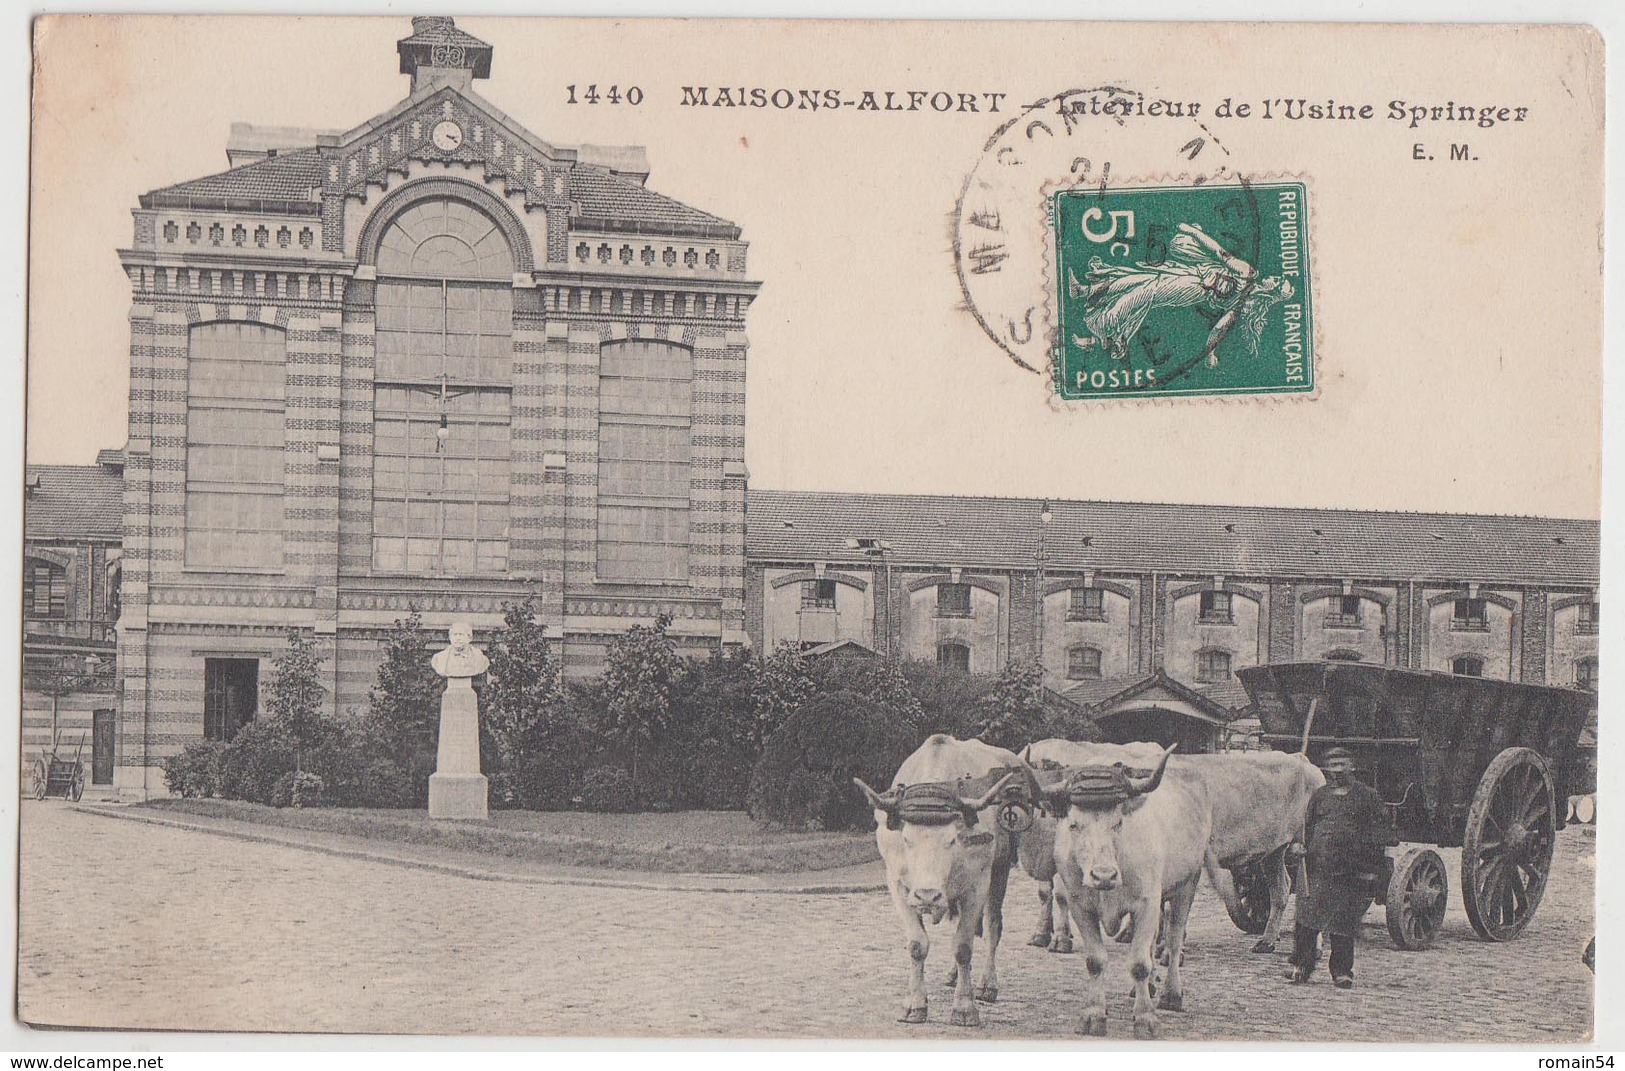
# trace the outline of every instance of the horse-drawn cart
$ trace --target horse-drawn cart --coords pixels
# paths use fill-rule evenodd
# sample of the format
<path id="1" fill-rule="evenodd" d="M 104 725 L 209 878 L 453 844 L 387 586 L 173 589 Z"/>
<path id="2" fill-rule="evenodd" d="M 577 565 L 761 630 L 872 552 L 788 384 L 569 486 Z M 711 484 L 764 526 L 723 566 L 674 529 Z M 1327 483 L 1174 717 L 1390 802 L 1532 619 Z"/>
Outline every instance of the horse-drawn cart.
<path id="1" fill-rule="evenodd" d="M 1488 940 L 1508 940 L 1523 930 L 1539 905 L 1549 873 L 1557 832 L 1563 828 L 1568 797 L 1596 791 L 1578 743 L 1597 701 L 1594 692 L 1365 664 L 1327 661 L 1247 667 L 1237 673 L 1255 703 L 1264 742 L 1282 751 L 1306 750 L 1313 760 L 1332 745 L 1352 751 L 1358 771 L 1386 801 L 1402 850 L 1377 898 L 1386 905 L 1389 934 L 1400 949 L 1420 949 L 1432 943 L 1444 919 L 1449 880 L 1443 858 L 1427 844 L 1461 848 L 1460 880 L 1463 903 L 1474 930 Z"/>

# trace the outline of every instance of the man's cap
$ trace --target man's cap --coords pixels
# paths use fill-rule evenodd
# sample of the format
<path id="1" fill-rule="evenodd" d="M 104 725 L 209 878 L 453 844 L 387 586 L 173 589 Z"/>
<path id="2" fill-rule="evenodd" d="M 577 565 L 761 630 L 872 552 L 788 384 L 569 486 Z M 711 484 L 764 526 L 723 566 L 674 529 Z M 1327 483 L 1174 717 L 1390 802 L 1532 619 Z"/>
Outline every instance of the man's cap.
<path id="1" fill-rule="evenodd" d="M 1352 761 L 1354 757 L 1350 751 L 1344 748 L 1335 746 L 1326 750 L 1322 755 L 1322 765 L 1336 759 L 1343 759 Z"/>

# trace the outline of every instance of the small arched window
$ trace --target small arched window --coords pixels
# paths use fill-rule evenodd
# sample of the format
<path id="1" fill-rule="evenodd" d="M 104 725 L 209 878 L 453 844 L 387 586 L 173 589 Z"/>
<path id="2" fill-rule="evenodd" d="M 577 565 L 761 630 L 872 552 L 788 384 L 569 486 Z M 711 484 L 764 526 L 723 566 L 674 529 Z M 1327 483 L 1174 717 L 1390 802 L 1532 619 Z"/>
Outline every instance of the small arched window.
<path id="1" fill-rule="evenodd" d="M 1232 679 L 1232 656 L 1229 651 L 1215 648 L 1205 648 L 1196 653 L 1196 679 L 1198 683 L 1218 683 Z"/>
<path id="2" fill-rule="evenodd" d="M 1075 680 L 1082 679 L 1099 679 L 1102 675 L 1102 651 L 1097 647 L 1082 645 L 1070 648 L 1067 653 L 1067 678 Z"/>
<path id="3" fill-rule="evenodd" d="M 1465 655 L 1454 658 L 1451 662 L 1451 674 L 1476 677 L 1483 677 L 1484 660 L 1478 656 Z"/>
<path id="4" fill-rule="evenodd" d="M 1327 652 L 1324 656 L 1325 660 L 1352 662 L 1358 662 L 1363 660 L 1363 655 L 1358 651 L 1347 649 L 1337 649 Z"/>
<path id="5" fill-rule="evenodd" d="M 33 618 L 65 618 L 67 609 L 67 586 L 66 571 L 62 566 L 37 558 L 26 558 L 23 584 L 23 596 L 25 616 Z"/>
<path id="6" fill-rule="evenodd" d="M 937 662 L 939 666 L 966 673 L 970 672 L 970 648 L 963 643 L 951 642 L 944 642 L 937 646 Z"/>

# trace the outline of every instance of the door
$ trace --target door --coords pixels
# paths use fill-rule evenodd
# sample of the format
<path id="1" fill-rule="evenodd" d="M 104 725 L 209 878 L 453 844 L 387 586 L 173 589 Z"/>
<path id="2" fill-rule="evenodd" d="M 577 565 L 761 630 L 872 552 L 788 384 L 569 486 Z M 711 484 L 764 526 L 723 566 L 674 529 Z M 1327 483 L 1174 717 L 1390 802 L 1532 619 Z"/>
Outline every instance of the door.
<path id="1" fill-rule="evenodd" d="M 109 785 L 113 784 L 115 731 L 115 711 L 103 709 L 94 711 L 92 735 L 92 785 Z"/>
<path id="2" fill-rule="evenodd" d="M 258 689 L 258 658 L 206 658 L 205 663 L 204 734 L 207 739 L 229 742 L 245 724 L 253 720 L 257 711 Z"/>

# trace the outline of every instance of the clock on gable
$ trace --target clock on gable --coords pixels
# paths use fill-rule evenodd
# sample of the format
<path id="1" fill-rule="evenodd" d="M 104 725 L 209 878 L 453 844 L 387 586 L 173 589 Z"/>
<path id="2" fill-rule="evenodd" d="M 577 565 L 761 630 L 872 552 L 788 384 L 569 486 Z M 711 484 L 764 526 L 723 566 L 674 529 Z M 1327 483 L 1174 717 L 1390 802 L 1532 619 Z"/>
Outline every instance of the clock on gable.
<path id="1" fill-rule="evenodd" d="M 454 120 L 444 120 L 435 125 L 431 133 L 431 140 L 436 147 L 443 151 L 450 152 L 455 150 L 463 143 L 464 137 L 462 129 Z"/>

